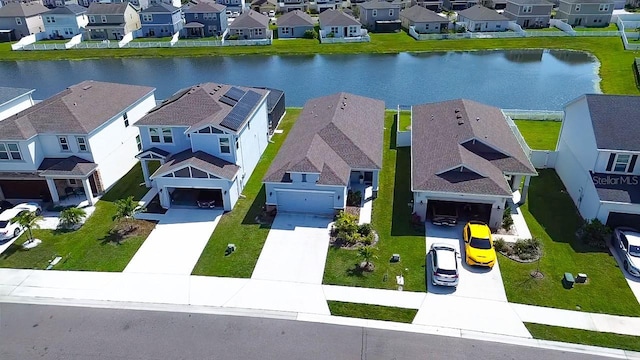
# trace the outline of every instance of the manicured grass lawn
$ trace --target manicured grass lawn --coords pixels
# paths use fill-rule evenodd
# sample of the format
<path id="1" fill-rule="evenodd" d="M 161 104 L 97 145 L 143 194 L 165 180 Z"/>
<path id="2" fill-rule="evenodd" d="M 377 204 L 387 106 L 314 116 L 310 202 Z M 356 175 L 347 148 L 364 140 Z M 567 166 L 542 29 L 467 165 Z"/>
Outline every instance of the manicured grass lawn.
<path id="1" fill-rule="evenodd" d="M 410 148 L 395 148 L 395 135 L 391 136 L 394 125 L 394 111 L 387 111 L 385 119 L 385 126 L 383 156 L 383 166 L 380 173 L 378 198 L 373 201 L 372 227 L 378 232 L 380 239 L 374 252 L 379 258 L 372 260 L 376 267 L 373 272 L 360 272 L 358 265 L 361 260 L 358 256 L 357 251 L 329 248 L 325 269 L 323 283 L 328 284 L 364 287 L 396 289 L 396 275 L 403 275 L 405 282 L 404 289 L 410 291 L 426 291 L 425 276 L 425 259 L 426 249 L 424 227 L 413 228 L 411 221 L 411 209 L 407 205 L 412 197 L 410 189 Z M 401 255 L 401 261 L 396 264 L 388 261 L 395 252 Z"/>
<path id="2" fill-rule="evenodd" d="M 211 237 L 193 271 L 193 275 L 223 276 L 241 278 L 249 278 L 252 273 L 270 229 L 270 224 L 259 224 L 254 220 L 260 213 L 265 202 L 265 195 L 262 180 L 271 163 L 300 113 L 302 109 L 287 108 L 287 113 L 283 120 L 279 123 L 278 128 L 285 131 L 281 134 L 274 134 L 272 138 L 273 143 L 268 145 L 253 173 L 243 191 L 246 198 L 240 198 L 232 211 L 224 214 Z M 228 243 L 234 243 L 238 249 L 231 255 L 225 258 L 224 253 Z"/>
<path id="3" fill-rule="evenodd" d="M 558 121 L 519 120 L 514 120 L 524 138 L 531 149 L 536 150 L 555 150 L 559 135 L 562 122 Z"/>
<path id="4" fill-rule="evenodd" d="M 508 299 L 511 302 L 589 312 L 634 316 L 640 316 L 640 307 L 614 258 L 606 252 L 586 246 L 575 238 L 575 233 L 582 221 L 573 203 L 554 170 L 539 170 L 539 176 L 532 178 L 526 203 L 521 209 L 532 235 L 542 240 L 544 254 L 539 265 L 544 278 L 537 281 L 530 276 L 530 272 L 536 269 L 537 263 L 525 264 L 517 263 L 503 256 L 499 257 L 501 272 Z M 586 273 L 589 278 L 588 284 L 578 284 L 572 289 L 567 290 L 562 285 L 561 280 L 565 272 Z"/>
<path id="5" fill-rule="evenodd" d="M 550 27 L 537 29 L 523 29 L 528 32 L 543 31 L 561 31 L 563 31 L 553 26 Z"/>
<path id="6" fill-rule="evenodd" d="M 611 23 L 606 27 L 574 27 L 574 30 L 577 31 L 598 32 L 613 31 L 618 31 L 618 27 L 615 23 Z"/>
<path id="7" fill-rule="evenodd" d="M 143 38 L 136 38 L 131 41 L 134 42 L 168 42 L 172 40 L 172 37 L 163 37 L 159 38 L 151 37 L 145 38 L 147 37 Z"/>
<path id="8" fill-rule="evenodd" d="M 529 323 L 525 323 L 525 325 L 533 337 L 537 339 L 547 340 L 588 345 L 635 351 L 640 351 L 640 337 L 633 336 L 583 330 L 559 327 Z"/>
<path id="9" fill-rule="evenodd" d="M 329 308 L 332 315 L 338 316 L 377 320 L 390 321 L 405 323 L 411 323 L 417 313 L 418 310 L 392 307 L 364 304 L 351 303 L 334 301 L 327 301 Z"/>
<path id="10" fill-rule="evenodd" d="M 50 260 L 57 256 L 62 256 L 63 260 L 54 268 L 60 270 L 117 271 L 122 271 L 154 227 L 153 223 L 142 221 L 136 221 L 139 229 L 135 235 L 117 244 L 110 232 L 114 225 L 112 218 L 115 213 L 114 201 L 130 195 L 139 200 L 146 192 L 146 188 L 138 186 L 143 180 L 139 163 L 97 202 L 95 212 L 79 230 L 69 232 L 53 230 L 33 230 L 34 237 L 41 239 L 42 243 L 36 248 L 26 251 L 21 250 L 16 244 L 22 244 L 28 237 L 24 234 L 0 256 L 0 267 L 44 269 Z"/>
<path id="11" fill-rule="evenodd" d="M 405 110 L 401 110 L 400 112 L 399 127 L 399 131 L 404 131 L 409 129 L 411 125 L 411 111 Z"/>

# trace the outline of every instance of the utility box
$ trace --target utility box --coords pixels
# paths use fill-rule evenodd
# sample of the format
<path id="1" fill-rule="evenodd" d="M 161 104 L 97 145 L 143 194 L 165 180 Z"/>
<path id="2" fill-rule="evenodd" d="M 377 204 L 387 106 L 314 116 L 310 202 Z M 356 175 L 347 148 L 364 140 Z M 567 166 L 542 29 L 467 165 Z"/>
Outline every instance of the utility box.
<path id="1" fill-rule="evenodd" d="M 575 277 L 575 282 L 578 283 L 586 283 L 587 279 L 587 275 L 583 273 L 578 273 L 576 279 Z"/>
<path id="2" fill-rule="evenodd" d="M 398 254 L 393 254 L 390 260 L 391 262 L 395 263 L 400 261 L 400 255 Z"/>
<path id="3" fill-rule="evenodd" d="M 569 289 L 569 288 L 573 288 L 575 281 L 574 277 L 573 277 L 572 273 L 566 272 L 565 274 L 564 272 L 563 282 L 564 286 Z"/>

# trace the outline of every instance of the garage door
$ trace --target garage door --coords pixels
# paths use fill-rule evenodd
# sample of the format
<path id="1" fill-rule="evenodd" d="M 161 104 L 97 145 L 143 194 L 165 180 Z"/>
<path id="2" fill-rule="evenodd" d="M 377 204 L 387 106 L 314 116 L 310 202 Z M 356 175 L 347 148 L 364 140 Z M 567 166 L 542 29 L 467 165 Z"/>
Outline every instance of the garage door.
<path id="1" fill-rule="evenodd" d="M 334 211 L 333 205 L 334 205 L 333 193 L 329 192 L 313 192 L 291 191 L 277 191 L 278 211 L 282 212 L 303 213 L 333 215 Z"/>
<path id="2" fill-rule="evenodd" d="M 49 191 L 45 180 L 0 180 L 0 186 L 5 198 L 10 199 L 40 199 L 42 196 L 49 197 Z"/>
<path id="3" fill-rule="evenodd" d="M 640 215 L 636 214 L 631 214 L 614 212 L 610 212 L 607 220 L 606 225 L 612 228 L 623 226 L 627 226 L 635 228 L 640 230 Z"/>

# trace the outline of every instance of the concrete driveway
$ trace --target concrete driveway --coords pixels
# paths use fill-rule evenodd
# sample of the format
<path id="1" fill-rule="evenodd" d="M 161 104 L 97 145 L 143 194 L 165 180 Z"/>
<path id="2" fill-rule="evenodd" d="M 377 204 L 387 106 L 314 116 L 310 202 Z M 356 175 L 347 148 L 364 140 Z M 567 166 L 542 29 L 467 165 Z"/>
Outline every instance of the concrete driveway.
<path id="1" fill-rule="evenodd" d="M 162 217 L 158 224 L 145 241 L 124 270 L 127 273 L 183 274 L 190 275 L 219 220 L 223 213 L 223 210 L 197 209 L 170 209 Z"/>
<path id="2" fill-rule="evenodd" d="M 623 267 L 623 263 L 621 260 L 619 255 L 615 249 L 610 245 L 610 251 L 613 255 L 618 264 L 620 270 L 624 275 L 629 286 L 631 290 L 635 296 L 637 301 L 640 303 L 640 278 L 635 277 L 629 274 Z"/>
<path id="3" fill-rule="evenodd" d="M 321 284 L 323 276 L 330 236 L 329 231 L 329 224 L 333 221 L 328 218 L 308 215 L 280 213 L 276 216 L 252 275 L 252 279 L 280 281 L 314 284 Z"/>

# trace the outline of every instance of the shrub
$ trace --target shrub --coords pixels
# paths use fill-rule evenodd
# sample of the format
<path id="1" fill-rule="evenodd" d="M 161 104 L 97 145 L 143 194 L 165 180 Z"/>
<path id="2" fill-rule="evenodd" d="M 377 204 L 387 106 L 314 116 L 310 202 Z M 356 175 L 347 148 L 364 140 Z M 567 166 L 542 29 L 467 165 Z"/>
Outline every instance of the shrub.
<path id="1" fill-rule="evenodd" d="M 336 232 L 356 233 L 358 230 L 358 223 L 357 218 L 355 215 L 342 211 L 337 215 L 334 225 Z"/>
<path id="2" fill-rule="evenodd" d="M 364 236 L 361 237 L 361 242 L 365 244 L 365 245 L 369 245 L 373 244 L 374 239 L 374 235 L 373 232 L 370 232 L 368 235 Z"/>
<path id="3" fill-rule="evenodd" d="M 362 199 L 362 195 L 360 191 L 356 191 L 356 192 L 349 191 L 347 195 L 347 205 L 350 206 L 354 206 L 359 207 L 361 204 Z"/>
<path id="4" fill-rule="evenodd" d="M 304 31 L 303 37 L 306 39 L 317 39 L 318 35 L 316 31 L 312 29 L 311 29 Z"/>
<path id="5" fill-rule="evenodd" d="M 512 227 L 514 223 L 512 218 L 511 215 L 511 209 L 508 205 L 504 210 L 502 220 L 502 228 L 506 230 L 508 230 Z"/>
<path id="6" fill-rule="evenodd" d="M 363 236 L 365 236 L 365 237 L 370 235 L 372 231 L 372 227 L 371 224 L 367 223 L 359 225 L 358 229 L 358 233 Z"/>
<path id="7" fill-rule="evenodd" d="M 336 35 L 332 32 L 329 33 L 325 36 L 328 38 L 334 38 L 335 36 Z"/>
<path id="8" fill-rule="evenodd" d="M 607 248 L 607 242 L 610 237 L 612 232 L 610 228 L 605 225 L 598 219 L 592 219 L 594 220 L 586 221 L 585 223 L 578 231 L 578 238 L 582 240 L 582 242 L 588 245 L 596 248 L 605 249 Z"/>
<path id="9" fill-rule="evenodd" d="M 507 250 L 507 248 L 505 240 L 503 238 L 499 237 L 494 240 L 494 247 L 496 251 L 503 252 Z"/>
<path id="10" fill-rule="evenodd" d="M 75 227 L 82 222 L 86 215 L 86 211 L 83 209 L 75 207 L 71 207 L 63 210 L 60 213 L 60 224 L 63 228 L 70 229 Z"/>
<path id="11" fill-rule="evenodd" d="M 239 39 L 239 35 L 235 34 L 231 34 L 233 35 L 229 35 L 227 38 L 227 40 L 237 40 Z"/>
<path id="12" fill-rule="evenodd" d="M 525 260 L 533 259 L 537 257 L 540 253 L 541 244 L 540 240 L 534 237 L 529 239 L 518 239 L 515 243 L 513 247 L 514 252 L 520 259 Z"/>

